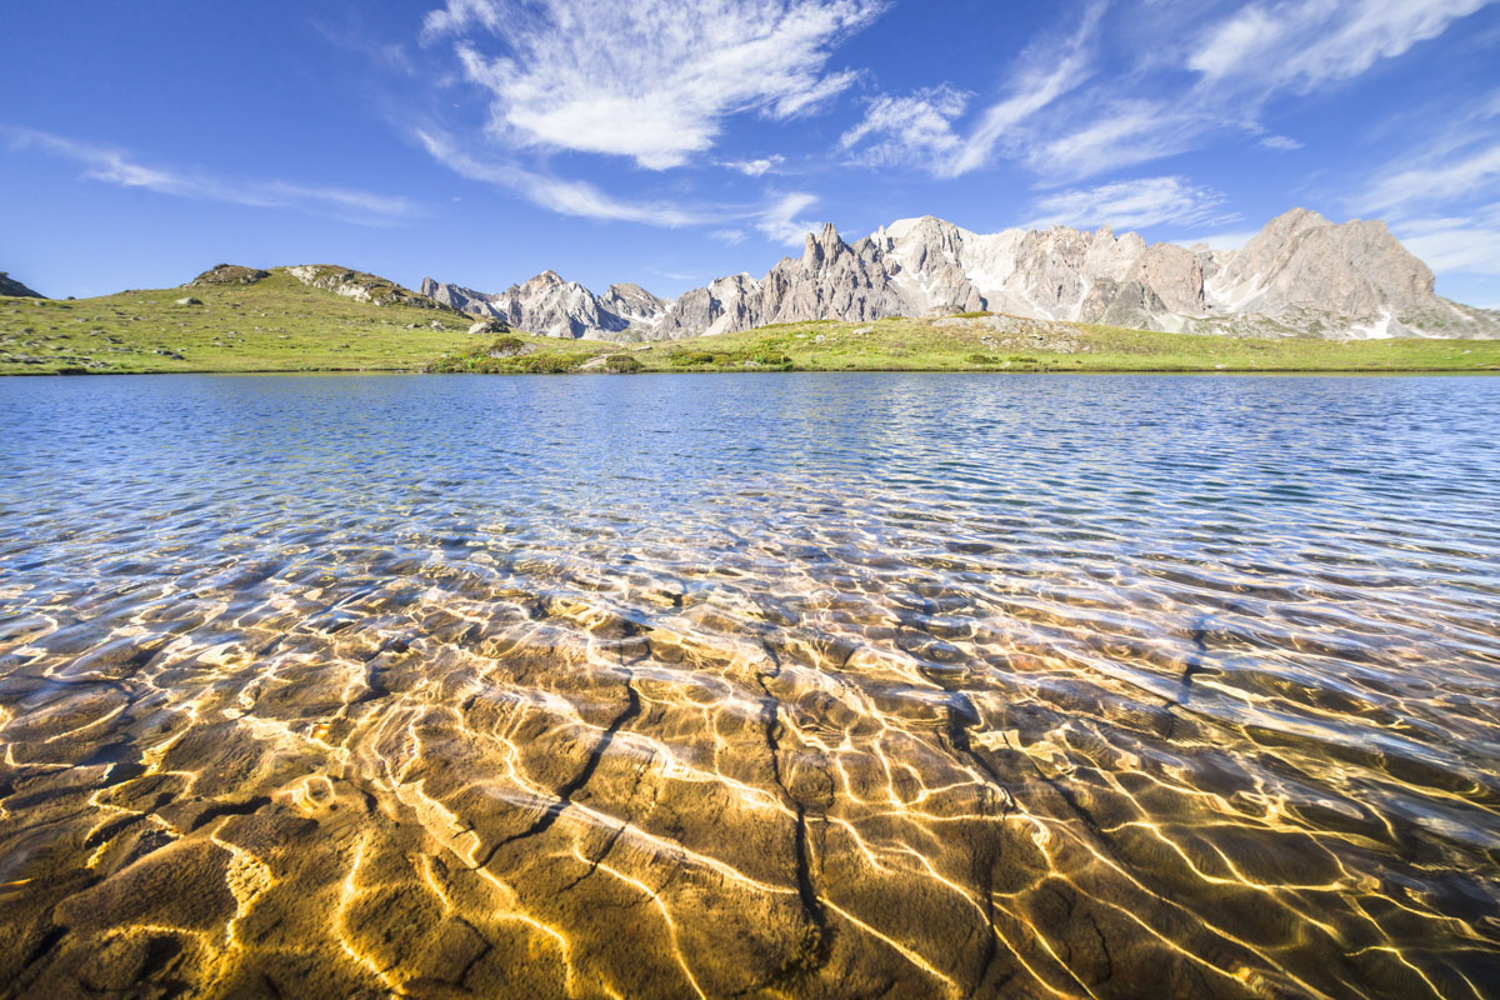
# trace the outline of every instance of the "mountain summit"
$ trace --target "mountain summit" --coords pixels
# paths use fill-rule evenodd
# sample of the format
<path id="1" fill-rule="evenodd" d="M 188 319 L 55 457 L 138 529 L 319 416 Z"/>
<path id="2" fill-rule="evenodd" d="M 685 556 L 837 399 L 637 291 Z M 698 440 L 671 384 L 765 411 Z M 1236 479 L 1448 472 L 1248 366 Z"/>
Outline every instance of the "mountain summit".
<path id="1" fill-rule="evenodd" d="M 1377 221 L 1332 222 L 1313 211 L 1294 209 L 1273 220 L 1241 249 L 1225 252 L 1165 243 L 1149 245 L 1138 234 L 1056 228 L 977 234 L 935 217 L 899 220 L 850 245 L 831 225 L 807 237 L 801 258 L 784 258 L 759 280 L 743 273 L 717 279 L 670 302 L 633 285 L 615 285 L 602 297 L 549 271 L 495 296 L 425 279 L 421 291 L 435 300 L 475 315 L 502 317 L 516 327 L 554 336 L 657 340 L 740 331 L 767 324 L 826 319 L 862 322 L 888 317 L 990 311 L 1032 319 L 1096 323 L 1168 332 L 1365 339 L 1398 336 L 1500 338 L 1500 316 L 1436 296 L 1433 273 Z"/>

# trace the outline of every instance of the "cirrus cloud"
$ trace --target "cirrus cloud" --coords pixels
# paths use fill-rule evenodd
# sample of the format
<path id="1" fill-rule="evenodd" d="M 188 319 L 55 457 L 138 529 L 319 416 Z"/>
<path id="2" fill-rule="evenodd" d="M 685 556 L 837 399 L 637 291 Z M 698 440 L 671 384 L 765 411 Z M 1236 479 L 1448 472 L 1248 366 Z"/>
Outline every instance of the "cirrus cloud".
<path id="1" fill-rule="evenodd" d="M 403 222 L 419 214 L 416 206 L 408 199 L 342 187 L 311 185 L 284 181 L 222 177 L 203 170 L 148 166 L 131 153 L 36 130 L 0 126 L 0 135 L 7 137 L 13 150 L 32 150 L 81 165 L 84 179 L 151 191 L 168 196 L 203 201 L 212 201 L 261 208 L 284 208 L 332 217 L 357 224 L 381 227 Z"/>
<path id="2" fill-rule="evenodd" d="M 453 0 L 427 16 L 423 37 L 429 42 L 450 37 L 465 78 L 490 92 L 490 129 L 510 145 L 632 157 L 640 167 L 657 170 L 681 166 L 712 147 L 730 116 L 750 112 L 778 121 L 809 113 L 846 89 L 857 77 L 853 71 L 824 72 L 834 44 L 874 21 L 886 7 L 885 0 L 699 0 L 691 5 L 668 0 Z"/>
<path id="3" fill-rule="evenodd" d="M 1107 224 L 1122 231 L 1166 224 L 1181 226 L 1214 226 L 1234 221 L 1238 216 L 1221 212 L 1225 196 L 1211 188 L 1196 186 L 1179 176 L 1162 176 L 1107 184 L 1088 189 L 1065 190 L 1042 198 L 1034 206 L 1038 216 L 1027 227 L 1039 229 L 1060 225 L 1083 227 Z"/>

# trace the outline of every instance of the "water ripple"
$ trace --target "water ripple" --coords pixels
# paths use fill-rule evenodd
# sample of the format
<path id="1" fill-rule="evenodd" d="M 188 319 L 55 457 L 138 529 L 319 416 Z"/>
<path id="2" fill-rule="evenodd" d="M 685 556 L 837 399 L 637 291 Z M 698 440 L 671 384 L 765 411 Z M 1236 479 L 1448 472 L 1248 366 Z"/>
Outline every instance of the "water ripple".
<path id="1" fill-rule="evenodd" d="M 4 380 L 0 394 L 0 712 L 0 991 L 5 995 L 554 996 L 1487 997 L 1500 989 L 1500 440 L 1500 382 L 1475 378 L 1307 379 L 899 376 L 748 376 L 731 378 L 193 377 Z"/>

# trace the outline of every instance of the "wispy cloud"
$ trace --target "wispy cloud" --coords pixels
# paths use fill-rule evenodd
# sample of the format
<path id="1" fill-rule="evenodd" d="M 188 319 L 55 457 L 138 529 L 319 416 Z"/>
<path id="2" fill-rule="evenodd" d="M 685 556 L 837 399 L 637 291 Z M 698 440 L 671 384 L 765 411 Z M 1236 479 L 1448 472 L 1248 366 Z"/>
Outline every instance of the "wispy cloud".
<path id="1" fill-rule="evenodd" d="M 719 161 L 717 165 L 743 174 L 748 177 L 759 177 L 780 167 L 785 161 L 785 157 L 781 155 L 773 155 L 766 157 L 742 160 Z"/>
<path id="2" fill-rule="evenodd" d="M 1021 155 L 1027 165 L 1050 182 L 1082 179 L 1111 170 L 1119 170 L 1182 153 L 1200 143 L 1205 132 L 1214 126 L 1214 118 L 1198 109 L 1154 101 L 1121 99 L 1107 102 L 1102 113 L 1085 119 L 1083 124 L 1061 134 L 1028 137 Z"/>
<path id="3" fill-rule="evenodd" d="M 1205 30 L 1188 53 L 1185 65 L 1209 83 L 1237 83 L 1264 90 L 1286 87 L 1305 93 L 1327 82 L 1359 76 L 1381 59 L 1400 56 L 1414 45 L 1441 35 L 1452 21 L 1476 12 L 1490 0 L 1321 0 L 1289 0 L 1279 3 L 1253 3 Z"/>
<path id="4" fill-rule="evenodd" d="M 799 221 L 794 217 L 819 199 L 808 193 L 770 194 L 763 205 L 713 205 L 686 207 L 665 201 L 627 201 L 611 196 L 590 183 L 565 179 L 526 169 L 506 160 L 486 159 L 464 150 L 453 137 L 437 130 L 418 129 L 413 134 L 432 157 L 462 176 L 517 192 L 532 203 L 560 214 L 609 221 L 623 221 L 668 228 L 717 225 L 723 227 L 708 233 L 713 239 L 735 246 L 750 236 L 740 224 L 748 224 L 776 243 L 800 243 L 805 233 L 818 227 L 819 223 Z"/>
<path id="5" fill-rule="evenodd" d="M 1478 208 L 1465 216 L 1421 219 L 1398 223 L 1396 231 L 1408 248 L 1438 273 L 1461 273 L 1500 276 L 1500 202 Z"/>
<path id="6" fill-rule="evenodd" d="M 423 34 L 428 43 L 450 38 L 465 77 L 491 93 L 491 130 L 509 145 L 627 156 L 649 170 L 681 166 L 713 146 L 728 117 L 750 111 L 778 121 L 809 113 L 846 89 L 856 79 L 853 71 L 824 72 L 835 44 L 874 21 L 886 7 L 886 0 L 699 0 L 691 5 L 672 0 L 451 0 L 427 15 Z"/>
<path id="7" fill-rule="evenodd" d="M 1344 199 L 1349 208 L 1362 214 L 1383 217 L 1408 248 L 1438 273 L 1453 272 L 1500 276 L 1500 90 L 1474 101 L 1416 144 L 1417 151 L 1377 167 L 1364 185 Z"/>
<path id="8" fill-rule="evenodd" d="M 1268 135 L 1258 121 L 1269 101 L 1281 94 L 1301 94 L 1362 74 L 1380 61 L 1400 57 L 1415 45 L 1443 34 L 1454 22 L 1497 0 L 1287 0 L 1244 4 L 1229 14 L 1203 14 L 1203 5 L 1093 0 L 1060 6 L 1077 26 L 1033 44 L 1021 55 L 1002 96 L 966 122 L 971 110 L 961 103 L 931 97 L 951 89 L 939 85 L 902 97 L 883 96 L 869 103 L 863 122 L 845 133 L 842 146 L 863 151 L 862 161 L 879 166 L 905 161 L 940 177 L 958 177 L 1003 157 L 1022 163 L 1050 183 L 1065 183 L 1194 150 L 1227 133 L 1258 135 L 1261 147 L 1286 151 L 1302 147 L 1293 137 Z M 1149 21 L 1153 38 L 1183 38 L 1183 43 L 1149 46 L 1121 65 L 1121 52 L 1105 52 L 1101 39 L 1129 31 L 1131 20 Z"/>
<path id="9" fill-rule="evenodd" d="M 961 154 L 949 163 L 943 173 L 949 176 L 958 176 L 983 166 L 991 157 L 998 143 L 1016 126 L 1085 82 L 1092 74 L 1093 43 L 1107 5 L 1101 0 L 1094 0 L 1086 7 L 1077 32 L 1059 49 L 1050 54 L 1034 46 L 1023 59 L 1024 69 L 1005 98 L 989 107 L 965 142 Z"/>
<path id="10" fill-rule="evenodd" d="M 938 86 L 901 97 L 882 95 L 869 101 L 863 120 L 843 134 L 840 140 L 840 148 L 853 153 L 855 161 L 874 166 L 924 164 L 950 159 L 964 144 L 952 127 L 952 121 L 962 114 L 972 95 L 946 86 Z"/>
<path id="11" fill-rule="evenodd" d="M 419 129 L 413 133 L 430 155 L 463 177 L 497 185 L 517 192 L 533 203 L 561 214 L 604 220 L 634 222 L 663 227 L 675 227 L 702 223 L 709 220 L 704 216 L 664 202 L 630 202 L 616 199 L 589 183 L 558 178 L 528 170 L 509 162 L 480 159 L 461 148 L 452 138 L 438 132 Z"/>
<path id="12" fill-rule="evenodd" d="M 1429 159 L 1393 169 L 1377 179 L 1360 200 L 1368 209 L 1386 214 L 1405 215 L 1424 205 L 1443 204 L 1459 198 L 1493 189 L 1500 189 L 1500 136 L 1492 136 L 1484 146 L 1436 159 Z"/>
<path id="13" fill-rule="evenodd" d="M 188 199 L 212 201 L 256 207 L 292 209 L 326 215 L 362 225 L 385 226 L 397 224 L 418 215 L 418 209 L 410 200 L 346 188 L 305 185 L 276 180 L 231 179 L 202 171 L 147 166 L 131 154 L 115 148 L 91 144 L 41 131 L 0 126 L 0 136 L 5 137 L 11 150 L 31 150 L 81 165 L 86 179 Z"/>
<path id="14" fill-rule="evenodd" d="M 1189 248 L 1202 244 L 1213 250 L 1222 252 L 1236 250 L 1242 247 L 1259 234 L 1259 230 L 1237 230 L 1239 231 L 1217 232 L 1197 235 L 1172 241 L 1177 244 Z"/>
<path id="15" fill-rule="evenodd" d="M 1258 144 L 1265 148 L 1283 151 L 1293 151 L 1304 148 L 1304 143 L 1291 137 L 1280 135 L 1269 135 L 1260 139 Z"/>
<path id="16" fill-rule="evenodd" d="M 1386 165 L 1376 172 L 1367 186 L 1348 201 L 1353 209 L 1386 218 L 1402 241 L 1436 272 L 1500 275 L 1500 121 L 1500 101 L 1463 116 L 1423 152 Z"/>
<path id="17" fill-rule="evenodd" d="M 905 96 L 880 95 L 868 103 L 864 119 L 841 136 L 840 148 L 856 152 L 856 161 L 875 166 L 895 164 L 919 165 L 938 177 L 958 177 L 985 165 L 1012 129 L 1087 81 L 1091 74 L 1092 51 L 1107 4 L 1104 0 L 1089 0 L 1075 32 L 1060 41 L 1049 38 L 1030 46 L 1022 55 L 1004 97 L 987 107 L 965 135 L 954 124 L 966 111 L 972 94 L 944 85 L 926 88 Z"/>
<path id="18" fill-rule="evenodd" d="M 1131 230 L 1166 224 L 1181 226 L 1218 226 L 1234 221 L 1238 216 L 1222 212 L 1224 196 L 1213 189 L 1192 185 L 1183 177 L 1165 176 L 1107 184 L 1088 189 L 1068 190 L 1049 195 L 1035 202 L 1036 217 L 1028 228 L 1046 228 L 1057 225 L 1080 227 L 1109 225 L 1118 230 Z"/>
<path id="19" fill-rule="evenodd" d="M 781 197 L 761 213 L 755 224 L 757 229 L 770 239 L 779 243 L 794 245 L 801 244 L 807 234 L 818 229 L 820 224 L 816 222 L 799 220 L 796 216 L 817 202 L 818 198 L 814 195 L 806 193 L 791 193 Z"/>

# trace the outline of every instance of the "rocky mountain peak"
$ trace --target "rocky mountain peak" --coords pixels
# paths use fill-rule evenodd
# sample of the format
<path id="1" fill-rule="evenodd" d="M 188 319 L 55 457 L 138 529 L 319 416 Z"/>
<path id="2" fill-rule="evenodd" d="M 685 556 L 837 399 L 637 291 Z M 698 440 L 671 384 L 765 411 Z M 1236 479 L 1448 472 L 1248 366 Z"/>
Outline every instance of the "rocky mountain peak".
<path id="1" fill-rule="evenodd" d="M 1295 209 L 1272 220 L 1241 249 L 1228 256 L 1224 266 L 1205 286 L 1210 304 L 1224 312 L 1254 312 L 1273 317 L 1285 317 L 1300 313 L 1329 313 L 1335 316 L 1380 322 L 1399 321 L 1400 315 L 1434 306 L 1435 277 L 1425 264 L 1408 252 L 1381 221 L 1355 220 L 1337 225 L 1314 211 Z"/>
<path id="2" fill-rule="evenodd" d="M 476 317 L 500 319 L 512 327 L 543 335 L 573 338 L 646 335 L 657 327 L 670 304 L 634 284 L 612 285 L 603 297 L 575 282 L 571 282 L 549 269 L 500 293 L 487 293 L 426 277 L 422 284 L 423 292 L 435 300 Z"/>
<path id="3" fill-rule="evenodd" d="M 634 285 L 612 285 L 603 297 L 548 271 L 498 297 L 424 281 L 423 292 L 471 313 L 500 316 L 518 328 L 557 335 L 663 339 L 744 330 L 766 324 L 825 319 L 865 322 L 895 315 L 919 316 L 984 310 L 1038 320 L 1097 323 L 1178 332 L 1365 337 L 1427 335 L 1500 337 L 1500 318 L 1434 296 L 1433 274 L 1398 242 L 1383 223 L 1357 220 L 1337 225 L 1312 210 L 1294 209 L 1272 220 L 1242 249 L 1227 253 L 1168 244 L 1149 245 L 1139 234 L 1104 226 L 1092 231 L 1059 226 L 1043 231 L 1013 229 L 981 235 L 930 215 L 899 220 L 850 245 L 831 223 L 806 237 L 801 258 L 784 258 L 759 279 L 743 273 L 720 278 L 669 303 Z"/>
<path id="4" fill-rule="evenodd" d="M 562 276 L 551 269 L 547 269 L 524 282 L 521 287 L 536 290 L 545 289 L 568 284 Z"/>
<path id="5" fill-rule="evenodd" d="M 832 223 L 826 223 L 820 235 L 807 234 L 802 262 L 804 270 L 812 271 L 821 268 L 832 258 L 849 249 L 840 236 Z"/>

